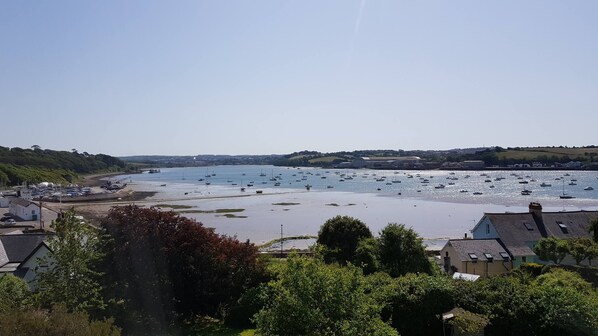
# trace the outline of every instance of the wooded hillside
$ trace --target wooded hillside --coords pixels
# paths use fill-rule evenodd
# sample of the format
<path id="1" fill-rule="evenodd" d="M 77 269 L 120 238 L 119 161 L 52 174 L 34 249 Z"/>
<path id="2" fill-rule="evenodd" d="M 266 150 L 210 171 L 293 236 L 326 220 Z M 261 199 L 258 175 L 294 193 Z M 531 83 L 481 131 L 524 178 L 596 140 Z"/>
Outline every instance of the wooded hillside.
<path id="1" fill-rule="evenodd" d="M 70 152 L 66 151 L 59 151 L 44 149 L 34 146 L 30 149 L 0 147 L 0 185 L 17 185 L 23 182 L 36 183 L 44 181 L 59 183 L 65 183 L 72 182 L 81 174 L 116 171 L 121 170 L 125 167 L 125 163 L 120 159 L 104 154 L 99 154 L 93 155 L 86 152 L 80 153 L 75 150 Z"/>

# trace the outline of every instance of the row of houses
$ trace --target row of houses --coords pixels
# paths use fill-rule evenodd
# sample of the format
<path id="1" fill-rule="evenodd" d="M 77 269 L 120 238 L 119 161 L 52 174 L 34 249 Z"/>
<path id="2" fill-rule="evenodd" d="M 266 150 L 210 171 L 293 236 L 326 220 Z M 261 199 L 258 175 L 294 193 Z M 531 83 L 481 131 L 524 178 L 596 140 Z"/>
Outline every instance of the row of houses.
<path id="1" fill-rule="evenodd" d="M 337 168 L 347 168 L 358 169 L 362 168 L 377 169 L 409 169 L 424 168 L 425 162 L 420 157 L 414 156 L 406 156 L 402 157 L 362 157 L 356 158 L 351 162 L 344 162 L 339 164 Z"/>
<path id="2" fill-rule="evenodd" d="M 531 262 L 545 264 L 533 251 L 535 244 L 542 238 L 553 237 L 564 239 L 570 239 L 584 237 L 590 237 L 589 230 L 590 222 L 598 217 L 598 211 L 543 212 L 541 204 L 532 201 L 529 206 L 529 211 L 522 213 L 485 213 L 472 230 L 473 239 L 450 239 L 440 252 L 442 267 L 447 273 L 460 275 L 467 274 L 485 277 L 504 274 L 519 266 L 523 263 Z M 569 256 L 563 260 L 562 264 L 575 264 L 573 258 Z M 586 259 L 582 264 L 589 264 Z"/>

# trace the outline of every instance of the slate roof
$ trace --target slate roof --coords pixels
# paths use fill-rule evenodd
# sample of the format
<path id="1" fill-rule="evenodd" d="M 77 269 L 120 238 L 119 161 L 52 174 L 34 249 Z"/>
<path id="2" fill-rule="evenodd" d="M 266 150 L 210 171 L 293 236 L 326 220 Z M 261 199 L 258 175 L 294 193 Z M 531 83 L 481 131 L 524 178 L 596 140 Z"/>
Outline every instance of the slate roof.
<path id="1" fill-rule="evenodd" d="M 23 234 L 21 235 L 0 235 L 0 266 L 10 263 L 21 263 L 49 236 L 46 234 Z"/>
<path id="2" fill-rule="evenodd" d="M 542 238 L 549 237 L 555 237 L 563 239 L 567 239 L 590 236 L 588 230 L 590 221 L 595 218 L 598 218 L 598 211 L 568 211 L 566 212 L 542 212 L 540 216 L 534 216 L 531 212 L 521 213 L 486 213 L 485 216 L 489 219 L 496 230 L 501 241 L 513 256 L 525 256 L 534 255 L 532 248 L 533 244 Z M 564 226 L 563 230 L 559 225 Z"/>
<path id="3" fill-rule="evenodd" d="M 12 198 L 10 202 L 14 204 L 20 205 L 21 206 L 26 207 L 32 204 L 36 205 L 36 206 L 38 205 L 28 200 L 21 198 Z"/>
<path id="4" fill-rule="evenodd" d="M 508 253 L 500 244 L 497 239 L 452 239 L 447 242 L 447 244 L 453 247 L 460 261 L 472 261 L 470 254 L 473 253 L 477 256 L 477 261 L 487 261 L 490 259 L 485 256 L 487 253 L 491 255 L 493 260 L 502 261 L 503 259 L 500 253 L 504 253 L 508 255 Z"/>

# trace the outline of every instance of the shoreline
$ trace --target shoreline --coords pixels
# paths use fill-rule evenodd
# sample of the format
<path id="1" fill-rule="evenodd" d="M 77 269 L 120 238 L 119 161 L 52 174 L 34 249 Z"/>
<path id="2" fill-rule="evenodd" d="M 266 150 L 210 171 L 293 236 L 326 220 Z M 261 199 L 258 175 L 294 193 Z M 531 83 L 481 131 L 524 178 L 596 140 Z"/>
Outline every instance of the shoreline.
<path id="1" fill-rule="evenodd" d="M 70 203 L 61 205 L 67 208 L 73 207 L 85 217 L 97 220 L 106 215 L 112 207 L 132 204 L 144 207 L 160 205 L 163 210 L 171 210 L 182 216 L 193 219 L 207 227 L 213 228 L 218 234 L 236 237 L 241 240 L 247 239 L 258 245 L 279 237 L 282 224 L 285 236 L 296 236 L 315 235 L 326 220 L 338 215 L 346 215 L 360 219 L 376 234 L 389 223 L 401 223 L 413 228 L 425 240 L 434 240 L 463 237 L 486 212 L 526 212 L 528 203 L 497 204 L 490 198 L 478 199 L 480 203 L 464 203 L 460 201 L 420 197 L 416 194 L 398 198 L 374 193 L 362 193 L 343 191 L 326 191 L 297 189 L 263 188 L 263 193 L 257 194 L 253 188 L 242 194 L 236 187 L 214 185 L 208 186 L 185 182 L 168 182 L 168 186 L 162 181 L 132 181 L 125 189 L 131 196 L 110 201 Z M 96 183 L 108 177 L 128 179 L 124 173 L 94 175 Z M 568 204 L 567 210 L 594 208 L 596 203 L 590 204 Z M 546 211 L 562 211 L 565 204 L 543 204 Z M 226 212 L 231 209 L 240 211 Z"/>

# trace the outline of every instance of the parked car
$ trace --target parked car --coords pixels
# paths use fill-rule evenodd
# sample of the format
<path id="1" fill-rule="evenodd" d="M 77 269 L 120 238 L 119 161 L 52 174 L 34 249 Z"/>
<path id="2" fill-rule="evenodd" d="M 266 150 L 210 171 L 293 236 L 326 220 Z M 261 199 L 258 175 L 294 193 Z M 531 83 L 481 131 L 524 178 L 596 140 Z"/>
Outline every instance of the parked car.
<path id="1" fill-rule="evenodd" d="M 4 217 L 0 218 L 0 222 L 3 222 L 9 219 L 13 219 L 12 218 L 11 216 L 2 216 Z"/>
<path id="2" fill-rule="evenodd" d="M 5 226 L 6 225 L 15 225 L 16 223 L 17 222 L 13 219 L 11 218 L 9 219 L 8 219 L 3 222 Z"/>

